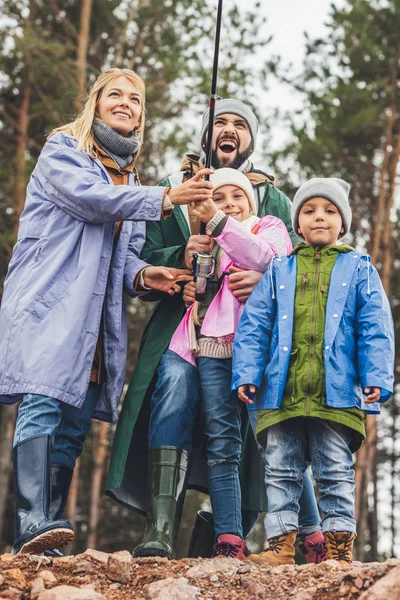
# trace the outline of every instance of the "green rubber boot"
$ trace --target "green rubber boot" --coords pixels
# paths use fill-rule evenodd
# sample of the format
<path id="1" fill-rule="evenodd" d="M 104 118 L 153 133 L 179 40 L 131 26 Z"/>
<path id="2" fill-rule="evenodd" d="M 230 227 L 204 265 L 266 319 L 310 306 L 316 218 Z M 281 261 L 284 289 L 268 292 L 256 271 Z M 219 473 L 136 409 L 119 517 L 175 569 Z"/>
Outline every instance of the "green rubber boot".
<path id="1" fill-rule="evenodd" d="M 133 550 L 133 557 L 161 556 L 170 559 L 174 557 L 174 548 L 181 518 L 187 485 L 188 465 L 189 455 L 185 450 L 170 446 L 151 449 L 149 457 L 149 470 L 147 519 L 145 532 L 142 542 Z"/>

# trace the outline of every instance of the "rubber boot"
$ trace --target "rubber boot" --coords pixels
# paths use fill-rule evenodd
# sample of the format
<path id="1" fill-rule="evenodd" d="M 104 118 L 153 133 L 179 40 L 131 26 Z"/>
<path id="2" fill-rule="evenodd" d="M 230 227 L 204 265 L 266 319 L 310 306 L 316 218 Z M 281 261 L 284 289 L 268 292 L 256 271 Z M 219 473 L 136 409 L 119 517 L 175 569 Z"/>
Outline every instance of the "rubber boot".
<path id="1" fill-rule="evenodd" d="M 198 511 L 195 520 L 189 545 L 188 556 L 190 558 L 198 558 L 196 557 L 208 558 L 212 558 L 215 536 L 213 514 L 207 511 Z"/>
<path id="2" fill-rule="evenodd" d="M 142 542 L 134 549 L 133 557 L 161 556 L 170 559 L 174 557 L 174 549 L 180 522 L 187 485 L 188 465 L 189 455 L 185 450 L 170 446 L 151 449 L 149 459 L 149 474 L 147 519 L 145 532 Z"/>
<path id="3" fill-rule="evenodd" d="M 355 537 L 355 534 L 351 532 L 334 532 L 328 531 L 324 533 L 327 554 L 326 552 L 326 560 L 332 559 L 336 560 L 343 565 L 353 565 L 352 557 L 353 547 Z"/>
<path id="4" fill-rule="evenodd" d="M 51 499 L 49 509 L 49 516 L 56 521 L 62 517 L 65 507 L 73 474 L 73 470 L 67 467 L 59 465 L 52 465 L 51 470 Z M 57 548 L 46 550 L 44 554 L 49 557 L 60 557 L 64 554 Z"/>
<path id="5" fill-rule="evenodd" d="M 259 554 L 251 554 L 248 558 L 257 562 L 273 566 L 285 565 L 287 564 L 294 565 L 295 563 L 294 559 L 295 553 L 295 544 L 297 533 L 296 529 L 295 531 L 268 539 L 269 548 Z"/>
<path id="6" fill-rule="evenodd" d="M 22 442 L 15 447 L 13 453 L 16 494 L 16 538 L 11 553 L 33 553 L 38 554 L 50 549 L 64 546 L 72 540 L 74 535 L 73 528 L 68 521 L 60 519 L 52 519 L 49 514 L 50 496 L 50 471 L 51 441 L 49 435 L 39 435 Z"/>

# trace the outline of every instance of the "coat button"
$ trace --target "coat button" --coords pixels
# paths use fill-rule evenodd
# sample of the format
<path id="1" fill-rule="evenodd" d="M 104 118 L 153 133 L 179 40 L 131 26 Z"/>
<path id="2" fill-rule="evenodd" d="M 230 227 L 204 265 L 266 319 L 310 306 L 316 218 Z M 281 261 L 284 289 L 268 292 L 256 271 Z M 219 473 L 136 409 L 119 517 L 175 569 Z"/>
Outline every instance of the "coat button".
<path id="1" fill-rule="evenodd" d="M 347 285 L 347 283 L 345 282 L 341 284 L 343 285 L 341 286 L 346 287 Z"/>
<path id="2" fill-rule="evenodd" d="M 283 289 L 286 287 L 284 285 L 280 285 L 279 288 L 279 289 Z"/>
<path id="3" fill-rule="evenodd" d="M 333 316 L 334 318 L 338 318 L 338 314 L 335 313 Z"/>
<path id="4" fill-rule="evenodd" d="M 286 353 L 288 351 L 288 347 L 286 346 L 284 346 L 283 349 Z"/>
<path id="5" fill-rule="evenodd" d="M 151 217 L 155 217 L 157 215 L 157 211 L 153 208 L 149 209 L 149 216 Z"/>
<path id="6" fill-rule="evenodd" d="M 282 318 L 282 320 L 285 320 L 289 317 L 287 315 L 283 315 Z"/>
<path id="7" fill-rule="evenodd" d="M 330 348 L 328 344 L 326 347 L 325 345 L 325 349 L 328 350 L 330 350 L 328 349 Z"/>

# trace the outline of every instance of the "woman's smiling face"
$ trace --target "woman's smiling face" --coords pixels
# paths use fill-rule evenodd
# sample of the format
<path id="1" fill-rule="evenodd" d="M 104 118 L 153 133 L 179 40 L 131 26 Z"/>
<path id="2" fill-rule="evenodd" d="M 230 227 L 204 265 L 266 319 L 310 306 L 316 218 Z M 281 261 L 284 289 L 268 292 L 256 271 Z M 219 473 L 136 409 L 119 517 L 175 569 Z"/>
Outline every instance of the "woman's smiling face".
<path id="1" fill-rule="evenodd" d="M 97 107 L 97 114 L 100 119 L 124 137 L 128 137 L 139 124 L 142 111 L 142 98 L 137 88 L 130 80 L 123 76 L 120 76 L 109 83 L 104 89 Z"/>

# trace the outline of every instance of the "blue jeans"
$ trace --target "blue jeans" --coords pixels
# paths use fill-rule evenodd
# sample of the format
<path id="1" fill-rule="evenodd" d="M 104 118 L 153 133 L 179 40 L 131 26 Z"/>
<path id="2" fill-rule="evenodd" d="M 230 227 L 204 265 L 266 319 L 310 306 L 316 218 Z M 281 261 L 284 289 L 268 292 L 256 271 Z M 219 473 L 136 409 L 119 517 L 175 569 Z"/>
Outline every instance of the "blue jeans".
<path id="1" fill-rule="evenodd" d="M 242 445 L 240 430 L 240 409 L 239 400 L 233 398 L 230 389 L 232 373 L 232 359 L 197 358 L 197 369 L 173 352 L 167 349 L 161 360 L 157 371 L 158 379 L 151 401 L 151 413 L 149 433 L 149 447 L 170 446 L 179 447 L 191 452 L 193 425 L 198 407 L 202 414 L 207 443 L 206 447 L 210 498 L 214 515 L 215 532 L 217 536 L 224 533 L 229 533 L 243 537 L 241 517 L 241 497 L 239 477 L 239 468 Z"/>
<path id="2" fill-rule="evenodd" d="M 312 534 L 321 529 L 321 521 L 316 499 L 313 484 L 309 470 L 308 468 L 303 474 L 303 486 L 299 501 L 299 522 L 298 526 L 300 538 L 302 538 Z M 256 430 L 257 411 L 249 410 L 249 421 L 254 433 L 255 437 L 257 441 Z M 258 449 L 263 456 L 264 454 L 264 448 L 257 442 Z"/>
<path id="3" fill-rule="evenodd" d="M 91 426 L 91 417 L 100 392 L 101 386 L 92 382 L 89 386 L 85 401 L 82 408 L 75 407 L 50 397 L 33 394 L 25 394 L 19 407 L 14 438 L 14 447 L 27 439 L 40 435 L 49 435 L 52 443 L 52 451 L 51 464 L 59 466 L 65 466 L 73 470 L 77 459 L 82 451 L 84 442 Z"/>
<path id="4" fill-rule="evenodd" d="M 265 519 L 265 526 L 268 539 L 298 529 L 299 501 L 303 488 L 303 475 L 307 468 L 306 457 L 310 454 L 313 474 L 320 491 L 319 506 L 323 515 L 322 524 L 322 531 L 339 531 L 356 532 L 356 523 L 354 516 L 354 480 L 353 459 L 350 447 L 352 436 L 352 430 L 345 426 L 331 421 L 315 418 L 293 418 L 268 428 L 264 453 L 266 465 L 266 484 L 269 509 Z"/>

